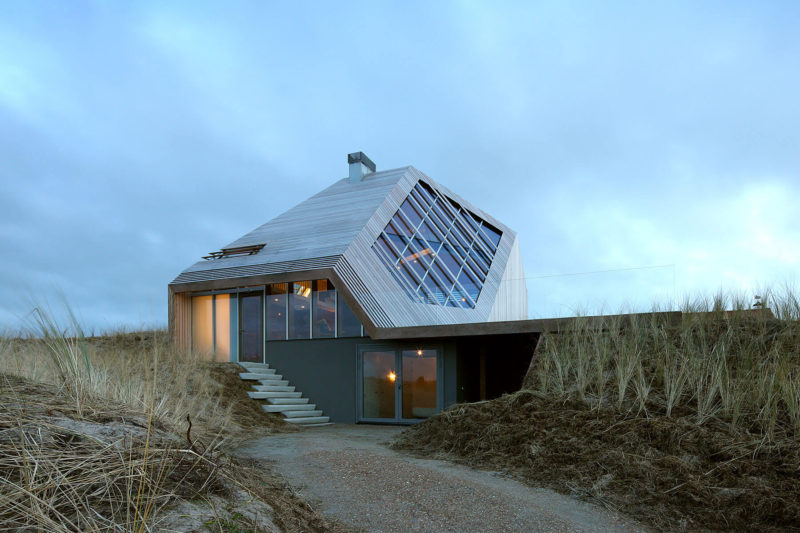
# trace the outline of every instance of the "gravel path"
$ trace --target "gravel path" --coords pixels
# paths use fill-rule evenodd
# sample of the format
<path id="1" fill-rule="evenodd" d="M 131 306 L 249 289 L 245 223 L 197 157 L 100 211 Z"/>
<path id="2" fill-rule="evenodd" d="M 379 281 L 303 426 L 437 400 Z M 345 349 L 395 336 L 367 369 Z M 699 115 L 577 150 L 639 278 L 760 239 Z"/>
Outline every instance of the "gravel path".
<path id="1" fill-rule="evenodd" d="M 646 531 L 642 526 L 607 511 L 548 490 L 531 488 L 493 472 L 478 471 L 444 461 L 420 459 L 390 450 L 385 444 L 403 429 L 391 426 L 337 425 L 309 428 L 299 433 L 263 437 L 247 443 L 237 454 L 269 461 L 313 507 L 340 521 L 370 532 L 471 532 L 598 531 Z"/>

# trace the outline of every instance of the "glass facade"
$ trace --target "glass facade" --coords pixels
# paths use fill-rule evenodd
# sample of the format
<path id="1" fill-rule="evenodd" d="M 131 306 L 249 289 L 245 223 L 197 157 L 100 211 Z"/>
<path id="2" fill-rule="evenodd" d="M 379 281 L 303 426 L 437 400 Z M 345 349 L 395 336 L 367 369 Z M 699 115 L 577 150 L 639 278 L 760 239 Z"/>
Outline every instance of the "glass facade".
<path id="1" fill-rule="evenodd" d="M 412 301 L 450 307 L 474 308 L 502 235 L 500 231 L 453 200 L 439 193 L 423 182 L 418 182 L 401 206 L 376 240 L 373 250 Z"/>
<path id="2" fill-rule="evenodd" d="M 338 294 L 329 279 L 313 280 L 271 284 L 266 286 L 266 326 L 267 340 L 286 340 L 346 337 L 358 337 L 363 335 L 363 329 L 357 317 Z"/>

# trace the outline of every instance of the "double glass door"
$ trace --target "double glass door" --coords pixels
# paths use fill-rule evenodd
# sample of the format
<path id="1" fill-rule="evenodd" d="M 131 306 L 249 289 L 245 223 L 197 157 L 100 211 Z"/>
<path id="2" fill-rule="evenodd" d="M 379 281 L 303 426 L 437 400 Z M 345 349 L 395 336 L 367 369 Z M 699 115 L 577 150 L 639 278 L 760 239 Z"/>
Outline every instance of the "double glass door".
<path id="1" fill-rule="evenodd" d="M 360 351 L 359 364 L 360 373 L 359 416 L 360 421 L 391 422 L 410 422 L 423 420 L 438 412 L 441 408 L 439 384 L 441 371 L 439 349 L 415 349 L 411 350 L 399 349 L 364 348 Z"/>

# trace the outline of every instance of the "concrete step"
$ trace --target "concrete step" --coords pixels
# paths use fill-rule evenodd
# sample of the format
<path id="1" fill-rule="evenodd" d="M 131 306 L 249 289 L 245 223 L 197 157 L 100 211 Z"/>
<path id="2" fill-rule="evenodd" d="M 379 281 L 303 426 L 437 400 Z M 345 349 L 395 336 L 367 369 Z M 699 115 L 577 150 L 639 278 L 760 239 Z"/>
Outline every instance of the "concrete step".
<path id="1" fill-rule="evenodd" d="M 244 372 L 239 374 L 240 378 L 244 380 L 254 380 L 269 379 L 273 374 L 269 373 L 261 372 Z M 274 373 L 274 369 L 273 372 Z"/>
<path id="2" fill-rule="evenodd" d="M 248 391 L 249 397 L 253 399 L 265 399 L 270 401 L 277 400 L 284 400 L 297 402 L 297 400 L 304 400 L 303 404 L 309 400 L 307 398 L 303 399 L 299 397 L 303 394 L 300 392 L 286 392 L 264 391 Z M 292 396 L 286 396 L 288 395 L 294 395 Z"/>
<path id="3" fill-rule="evenodd" d="M 270 368 L 269 364 L 260 363 L 242 362 L 237 363 L 242 367 L 246 369 L 250 369 L 265 370 Z"/>
<path id="4" fill-rule="evenodd" d="M 288 386 L 266 385 L 256 385 L 252 387 L 259 392 L 295 392 L 295 386 Z"/>
<path id="5" fill-rule="evenodd" d="M 264 381 L 269 381 L 282 380 L 284 376 L 276 374 L 273 374 L 268 377 L 260 379 L 259 381 L 266 382 Z"/>
<path id="6" fill-rule="evenodd" d="M 301 425 L 324 425 L 329 423 L 330 418 L 327 416 L 316 416 L 312 417 L 287 418 L 283 421 L 289 423 Z"/>
<path id="7" fill-rule="evenodd" d="M 301 411 L 296 410 L 292 411 L 284 411 L 283 414 L 286 419 L 294 418 L 309 417 L 313 417 L 322 416 L 323 412 L 322 410 L 305 410 Z M 296 405 L 292 407 L 297 407 Z"/>
<path id="8" fill-rule="evenodd" d="M 303 398 L 299 397 L 287 398 L 276 398 L 274 397 L 269 399 L 269 403 L 277 405 L 290 405 L 305 404 L 309 402 L 309 398 Z M 299 395 L 302 393 L 295 393 Z"/>
<path id="9" fill-rule="evenodd" d="M 288 405 L 282 405 L 268 404 L 261 407 L 267 412 L 274 412 L 297 411 L 311 411 L 315 409 L 316 405 L 314 404 Z"/>
<path id="10" fill-rule="evenodd" d="M 247 392 L 252 398 L 259 399 L 278 400 L 301 399 L 302 392 L 291 392 L 269 391 L 258 391 L 256 392 Z M 309 400 L 306 398 L 302 400 Z"/>
<path id="11" fill-rule="evenodd" d="M 260 385 L 253 385 L 254 387 L 267 386 L 289 386 L 289 380 L 281 380 L 259 380 Z"/>

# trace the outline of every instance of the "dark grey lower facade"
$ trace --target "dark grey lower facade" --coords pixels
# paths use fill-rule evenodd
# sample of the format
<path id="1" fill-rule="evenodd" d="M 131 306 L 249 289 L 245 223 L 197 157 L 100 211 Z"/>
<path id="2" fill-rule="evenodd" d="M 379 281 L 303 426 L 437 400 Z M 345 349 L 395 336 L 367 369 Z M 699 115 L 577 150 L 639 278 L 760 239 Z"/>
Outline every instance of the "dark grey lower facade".
<path id="1" fill-rule="evenodd" d="M 537 334 L 507 335 L 417 339 L 398 341 L 378 341 L 367 337 L 351 338 L 272 341 L 266 343 L 265 361 L 328 415 L 333 423 L 376 423 L 405 424 L 417 422 L 456 403 L 493 398 L 519 389 L 532 356 Z M 375 372 L 383 361 L 383 372 Z M 415 369 L 426 365 L 431 371 Z M 412 380 L 405 375 L 416 371 Z"/>

